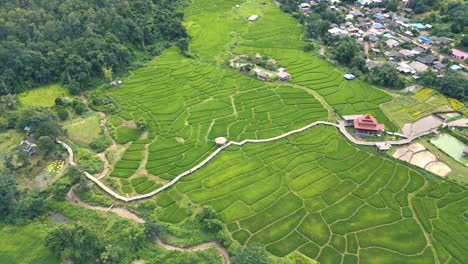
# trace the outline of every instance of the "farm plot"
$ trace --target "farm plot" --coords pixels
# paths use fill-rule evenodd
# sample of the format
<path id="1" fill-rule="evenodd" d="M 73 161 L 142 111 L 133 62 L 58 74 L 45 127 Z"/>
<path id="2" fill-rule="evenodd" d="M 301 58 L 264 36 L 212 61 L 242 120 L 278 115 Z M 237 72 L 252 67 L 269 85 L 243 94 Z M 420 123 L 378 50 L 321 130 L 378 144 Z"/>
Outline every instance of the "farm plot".
<path id="1" fill-rule="evenodd" d="M 401 94 L 394 94 L 395 99 L 382 105 L 382 108 L 389 118 L 394 121 L 397 125 L 401 127 L 406 123 L 411 123 L 436 111 L 447 111 L 451 110 L 450 104 L 446 97 L 429 88 L 421 88 L 414 94 L 405 95 Z"/>
<path id="2" fill-rule="evenodd" d="M 462 263 L 468 249 L 465 234 L 467 230 L 463 216 L 468 198 L 467 190 L 457 185 L 434 178 L 429 178 L 412 169 L 397 164 L 393 161 L 358 150 L 342 138 L 335 128 L 319 126 L 273 143 L 253 144 L 229 148 L 205 167 L 180 181 L 175 188 L 196 203 L 213 207 L 227 225 L 234 238 L 242 244 L 261 242 L 269 252 L 278 256 L 285 256 L 294 252 L 299 252 L 322 263 L 347 263 L 346 260 L 354 259 L 360 263 L 373 263 L 376 258 L 382 263 L 392 263 L 396 259 L 402 263 L 443 263 L 450 259 L 454 263 Z M 161 194 L 155 198 L 167 206 L 176 202 L 167 200 L 166 195 Z M 348 165 L 349 158 L 357 160 L 353 165 Z M 174 205 L 166 210 L 182 210 Z M 326 167 L 321 164 L 326 159 Z"/>

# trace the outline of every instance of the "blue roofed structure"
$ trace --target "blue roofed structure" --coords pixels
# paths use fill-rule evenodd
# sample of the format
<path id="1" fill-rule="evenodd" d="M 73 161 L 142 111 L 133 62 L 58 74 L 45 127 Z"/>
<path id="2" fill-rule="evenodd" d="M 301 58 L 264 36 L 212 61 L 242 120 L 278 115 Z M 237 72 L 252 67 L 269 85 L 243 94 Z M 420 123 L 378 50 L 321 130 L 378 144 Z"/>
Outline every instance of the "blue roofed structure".
<path id="1" fill-rule="evenodd" d="M 387 38 L 392 38 L 393 37 L 390 33 L 386 33 L 382 35 Z"/>
<path id="2" fill-rule="evenodd" d="M 418 42 L 426 44 L 432 44 L 433 41 L 429 38 L 427 37 L 422 36 L 418 38 Z"/>
<path id="3" fill-rule="evenodd" d="M 426 26 L 421 23 L 411 23 L 410 26 L 417 29 L 422 30 L 427 28 Z"/>
<path id="4" fill-rule="evenodd" d="M 454 64 L 455 65 L 450 66 L 450 69 L 456 71 L 461 69 L 462 68 L 458 65 Z"/>
<path id="5" fill-rule="evenodd" d="M 373 25 L 375 29 L 381 29 L 386 27 L 380 23 L 374 23 L 374 25 Z"/>
<path id="6" fill-rule="evenodd" d="M 381 14 L 375 14 L 374 17 L 375 18 L 378 20 L 383 20 L 386 18 Z"/>

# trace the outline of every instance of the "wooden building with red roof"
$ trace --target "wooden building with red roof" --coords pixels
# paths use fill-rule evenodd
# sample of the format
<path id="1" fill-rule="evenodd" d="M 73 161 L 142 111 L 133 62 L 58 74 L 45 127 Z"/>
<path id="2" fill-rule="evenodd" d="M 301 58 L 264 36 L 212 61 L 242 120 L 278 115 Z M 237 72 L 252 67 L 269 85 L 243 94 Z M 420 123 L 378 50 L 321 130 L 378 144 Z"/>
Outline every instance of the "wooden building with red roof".
<path id="1" fill-rule="evenodd" d="M 378 134 L 385 129 L 385 125 L 383 124 L 379 124 L 375 118 L 372 115 L 368 114 L 364 114 L 366 115 L 361 115 L 343 116 L 343 120 L 344 120 L 346 125 L 353 125 L 357 134 L 360 135 L 374 135 Z"/>
<path id="2" fill-rule="evenodd" d="M 375 118 L 371 115 L 370 114 L 366 114 L 359 117 L 354 120 L 354 127 L 356 131 L 357 134 L 372 135 L 378 134 L 379 133 L 384 130 L 385 126 L 384 124 L 379 124 Z"/>

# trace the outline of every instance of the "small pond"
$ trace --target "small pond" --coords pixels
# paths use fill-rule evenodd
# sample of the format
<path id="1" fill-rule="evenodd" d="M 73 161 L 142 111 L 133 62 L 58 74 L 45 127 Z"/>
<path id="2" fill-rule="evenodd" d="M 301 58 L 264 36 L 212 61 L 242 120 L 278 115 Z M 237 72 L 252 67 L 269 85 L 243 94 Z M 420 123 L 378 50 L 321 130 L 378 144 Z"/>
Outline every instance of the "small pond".
<path id="1" fill-rule="evenodd" d="M 433 138 L 429 141 L 435 146 L 440 149 L 451 157 L 460 162 L 466 166 L 468 166 L 468 159 L 463 157 L 462 155 L 465 145 L 460 141 L 454 137 L 448 134 L 441 134 Z"/>

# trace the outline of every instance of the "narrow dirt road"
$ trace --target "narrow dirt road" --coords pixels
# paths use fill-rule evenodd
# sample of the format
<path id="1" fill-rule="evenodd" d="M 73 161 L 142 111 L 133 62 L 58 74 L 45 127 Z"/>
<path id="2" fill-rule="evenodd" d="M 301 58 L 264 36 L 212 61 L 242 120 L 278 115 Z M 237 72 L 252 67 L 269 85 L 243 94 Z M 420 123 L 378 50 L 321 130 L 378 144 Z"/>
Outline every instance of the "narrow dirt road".
<path id="1" fill-rule="evenodd" d="M 156 244 L 161 247 L 167 250 L 171 250 L 186 251 L 190 252 L 201 251 L 206 250 L 211 248 L 215 248 L 223 258 L 223 263 L 226 264 L 230 264 L 230 259 L 229 254 L 225 248 L 221 246 L 218 242 L 208 242 L 204 243 L 194 246 L 186 248 L 173 246 L 174 245 L 169 245 L 162 242 L 159 237 L 156 237 Z"/>
<path id="2" fill-rule="evenodd" d="M 76 185 L 71 188 L 67 194 L 67 200 L 72 203 L 82 206 L 89 209 L 97 210 L 107 212 L 109 211 L 114 213 L 120 216 L 121 217 L 131 220 L 138 223 L 145 223 L 145 220 L 139 217 L 135 214 L 126 209 L 122 208 L 113 208 L 112 206 L 108 208 L 99 206 L 94 206 L 86 203 L 80 200 L 80 199 L 77 194 L 76 196 L 75 189 L 77 185 Z"/>
<path id="3" fill-rule="evenodd" d="M 126 209 L 122 208 L 113 208 L 112 206 L 108 208 L 99 206 L 94 206 L 86 203 L 82 201 L 75 192 L 76 185 L 71 188 L 67 194 L 67 200 L 72 203 L 82 206 L 89 209 L 101 211 L 106 212 L 112 212 L 122 217 L 141 224 L 146 221 L 135 214 Z M 223 264 L 230 264 L 230 258 L 229 254 L 226 249 L 217 242 L 208 242 L 186 248 L 182 247 L 179 247 L 163 243 L 158 236 L 156 237 L 155 244 L 167 250 L 175 250 L 189 252 L 193 252 L 206 250 L 211 248 L 215 248 L 221 256 Z"/>

